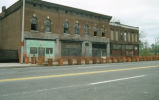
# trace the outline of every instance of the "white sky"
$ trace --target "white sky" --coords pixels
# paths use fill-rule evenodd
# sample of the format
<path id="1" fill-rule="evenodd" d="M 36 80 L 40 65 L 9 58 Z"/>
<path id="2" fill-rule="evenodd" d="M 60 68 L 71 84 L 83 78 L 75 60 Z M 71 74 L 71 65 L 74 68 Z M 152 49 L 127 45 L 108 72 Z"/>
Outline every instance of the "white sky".
<path id="1" fill-rule="evenodd" d="M 135 26 L 139 27 L 140 31 L 144 31 L 145 34 L 143 40 L 146 40 L 150 43 L 148 44 L 154 43 L 155 38 L 158 37 L 159 37 L 159 0 L 43 0 L 46 1 L 64 5 L 82 9 L 91 11 L 103 14 L 112 16 L 116 19 L 120 20 L 121 22 L 121 23 L 133 26 Z M 8 7 L 18 0 L 0 0 L 0 8 L 4 5 Z M 0 11 L 1 13 L 1 8 Z"/>

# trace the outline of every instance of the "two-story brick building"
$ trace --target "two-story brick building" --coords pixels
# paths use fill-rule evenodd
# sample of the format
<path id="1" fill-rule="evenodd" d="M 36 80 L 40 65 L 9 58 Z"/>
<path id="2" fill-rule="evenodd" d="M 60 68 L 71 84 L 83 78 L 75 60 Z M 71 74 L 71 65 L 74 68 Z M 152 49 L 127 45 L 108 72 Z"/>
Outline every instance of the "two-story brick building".
<path id="1" fill-rule="evenodd" d="M 118 40 L 114 41 L 114 37 L 110 37 L 113 30 L 118 31 L 118 33 L 122 33 L 124 37 L 125 32 L 133 34 L 138 34 L 138 28 L 127 27 L 123 25 L 119 25 L 111 23 L 110 24 L 111 16 L 96 13 L 75 8 L 65 6 L 47 2 L 39 0 L 26 0 L 25 6 L 24 35 L 24 54 L 30 57 L 33 56 L 45 56 L 47 60 L 49 57 L 53 58 L 61 56 L 111 56 L 109 55 L 119 56 L 121 55 L 126 56 L 130 55 L 129 51 L 125 49 L 125 51 L 120 51 L 121 49 L 116 50 L 114 47 L 117 47 L 114 45 L 119 44 L 125 46 L 125 48 L 131 48 L 131 44 L 133 46 L 133 50 L 138 50 L 138 41 L 134 41 L 127 43 L 127 41 L 121 41 L 118 34 Z M 21 49 L 19 44 L 21 40 L 22 10 L 22 0 L 20 0 L 7 9 L 4 7 L 2 8 L 2 12 L 0 15 L 0 55 L 7 58 L 17 58 L 18 52 Z M 133 52 L 131 55 L 137 55 L 138 53 Z M 135 39 L 139 40 L 138 39 L 138 35 Z M 109 47 L 111 43 L 111 48 Z M 125 54 L 122 52 L 126 52 Z"/>
<path id="2" fill-rule="evenodd" d="M 131 26 L 120 24 L 120 22 L 112 22 L 108 25 L 110 25 L 110 52 L 111 50 L 110 54 L 113 56 L 138 56 L 139 54 L 139 29 L 140 28 Z"/>

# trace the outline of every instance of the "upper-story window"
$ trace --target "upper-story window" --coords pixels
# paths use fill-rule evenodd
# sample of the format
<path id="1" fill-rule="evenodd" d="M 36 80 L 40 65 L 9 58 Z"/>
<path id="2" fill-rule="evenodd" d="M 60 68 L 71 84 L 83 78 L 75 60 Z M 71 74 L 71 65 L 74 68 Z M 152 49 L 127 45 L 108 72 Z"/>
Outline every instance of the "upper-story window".
<path id="1" fill-rule="evenodd" d="M 120 41 L 123 41 L 123 34 L 124 33 L 120 32 Z"/>
<path id="2" fill-rule="evenodd" d="M 130 32 L 128 32 L 128 42 L 130 42 Z"/>
<path id="3" fill-rule="evenodd" d="M 134 33 L 132 33 L 132 42 L 135 42 Z"/>
<path id="4" fill-rule="evenodd" d="M 124 41 L 127 41 L 127 33 L 124 33 Z"/>
<path id="5" fill-rule="evenodd" d="M 50 19 L 46 19 L 44 23 L 45 25 L 45 32 L 51 32 L 51 20 Z"/>
<path id="6" fill-rule="evenodd" d="M 135 42 L 138 42 L 138 36 L 139 35 L 135 34 Z"/>
<path id="7" fill-rule="evenodd" d="M 119 37 L 118 36 L 118 31 L 116 31 L 116 35 L 115 38 L 116 36 L 116 40 L 117 42 Z"/>
<path id="8" fill-rule="evenodd" d="M 111 29 L 110 33 L 111 39 L 112 40 L 114 40 L 114 31 Z"/>
<path id="9" fill-rule="evenodd" d="M 106 31 L 104 27 L 104 25 L 101 30 L 102 34 L 102 37 L 105 37 Z"/>
<path id="10" fill-rule="evenodd" d="M 38 22 L 37 18 L 33 16 L 31 19 L 31 30 L 33 30 L 37 31 L 37 28 Z"/>
<path id="11" fill-rule="evenodd" d="M 75 26 L 75 34 L 80 34 L 79 29 L 79 23 L 76 23 Z"/>
<path id="12" fill-rule="evenodd" d="M 85 35 L 89 35 L 89 25 L 87 23 L 85 26 Z"/>
<path id="13" fill-rule="evenodd" d="M 98 32 L 98 30 L 96 26 L 94 26 L 94 36 L 97 36 Z"/>
<path id="14" fill-rule="evenodd" d="M 64 33 L 69 33 L 69 23 L 70 22 L 66 21 L 64 23 Z"/>

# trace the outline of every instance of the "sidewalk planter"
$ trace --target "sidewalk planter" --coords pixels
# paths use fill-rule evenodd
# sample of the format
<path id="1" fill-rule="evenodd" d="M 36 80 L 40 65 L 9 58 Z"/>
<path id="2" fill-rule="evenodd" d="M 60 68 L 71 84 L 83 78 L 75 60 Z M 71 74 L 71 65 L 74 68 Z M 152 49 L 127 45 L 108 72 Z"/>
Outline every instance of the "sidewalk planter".
<path id="1" fill-rule="evenodd" d="M 89 58 L 85 58 L 85 64 L 89 64 Z"/>
<path id="2" fill-rule="evenodd" d="M 144 61 L 147 61 L 146 57 L 144 57 Z"/>
<path id="3" fill-rule="evenodd" d="M 103 58 L 99 58 L 100 62 L 100 64 L 103 64 L 104 63 L 104 59 Z"/>
<path id="4" fill-rule="evenodd" d="M 73 64 L 73 59 L 72 58 L 68 58 L 68 64 L 71 65 Z"/>
<path id="5" fill-rule="evenodd" d="M 36 64 L 36 57 L 31 57 L 31 64 Z"/>
<path id="6" fill-rule="evenodd" d="M 41 65 L 42 65 L 44 61 L 44 57 L 39 57 L 38 60 L 38 64 Z"/>
<path id="7" fill-rule="evenodd" d="M 24 62 L 25 64 L 29 64 L 29 57 L 24 57 Z"/>
<path id="8" fill-rule="evenodd" d="M 48 61 L 48 66 L 52 66 L 53 64 L 53 59 L 49 58 Z"/>
<path id="9" fill-rule="evenodd" d="M 118 57 L 117 60 L 118 63 L 122 62 L 121 61 L 120 57 Z"/>
<path id="10" fill-rule="evenodd" d="M 110 63 L 110 58 L 106 58 L 106 63 Z"/>
<path id="11" fill-rule="evenodd" d="M 58 63 L 59 66 L 63 66 L 63 58 L 59 58 Z"/>
<path id="12" fill-rule="evenodd" d="M 134 57 L 132 57 L 132 62 L 136 62 L 136 58 Z"/>
<path id="13" fill-rule="evenodd" d="M 126 58 L 124 57 L 122 57 L 122 62 L 126 62 Z"/>
<path id="14" fill-rule="evenodd" d="M 113 56 L 112 61 L 112 63 L 116 63 L 116 60 Z"/>
<path id="15" fill-rule="evenodd" d="M 96 64 L 97 63 L 97 59 L 95 58 L 93 58 L 93 64 Z"/>
<path id="16" fill-rule="evenodd" d="M 128 58 L 128 62 L 131 62 L 131 58 L 129 56 Z"/>
<path id="17" fill-rule="evenodd" d="M 136 62 L 139 62 L 139 57 L 136 57 Z"/>
<path id="18" fill-rule="evenodd" d="M 81 65 L 81 58 L 77 58 L 77 65 Z"/>
<path id="19" fill-rule="evenodd" d="M 139 57 L 139 61 L 142 61 L 142 57 Z"/>

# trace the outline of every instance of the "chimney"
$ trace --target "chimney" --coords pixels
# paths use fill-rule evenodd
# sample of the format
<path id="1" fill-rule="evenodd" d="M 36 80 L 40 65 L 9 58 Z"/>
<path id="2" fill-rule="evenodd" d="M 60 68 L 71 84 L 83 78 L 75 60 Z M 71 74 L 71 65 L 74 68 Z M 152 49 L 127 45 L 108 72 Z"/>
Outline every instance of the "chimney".
<path id="1" fill-rule="evenodd" d="M 6 10 L 6 6 L 2 6 L 2 12 L 5 12 Z"/>

